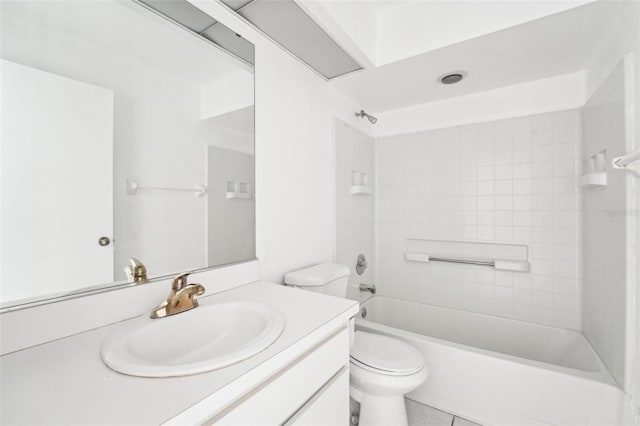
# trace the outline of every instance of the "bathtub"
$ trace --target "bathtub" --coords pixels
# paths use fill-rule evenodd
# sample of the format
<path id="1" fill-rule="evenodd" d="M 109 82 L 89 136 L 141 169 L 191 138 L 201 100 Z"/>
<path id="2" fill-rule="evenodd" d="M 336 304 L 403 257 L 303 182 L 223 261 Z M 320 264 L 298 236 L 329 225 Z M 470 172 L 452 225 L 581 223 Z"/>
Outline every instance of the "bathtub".
<path id="1" fill-rule="evenodd" d="M 362 303 L 360 314 L 355 318 L 356 329 L 394 336 L 412 344 L 422 352 L 429 370 L 428 380 L 420 387 L 407 396 L 411 399 L 486 425 L 622 425 L 625 395 L 617 386 L 584 336 L 579 332 L 425 304 L 375 296 Z"/>

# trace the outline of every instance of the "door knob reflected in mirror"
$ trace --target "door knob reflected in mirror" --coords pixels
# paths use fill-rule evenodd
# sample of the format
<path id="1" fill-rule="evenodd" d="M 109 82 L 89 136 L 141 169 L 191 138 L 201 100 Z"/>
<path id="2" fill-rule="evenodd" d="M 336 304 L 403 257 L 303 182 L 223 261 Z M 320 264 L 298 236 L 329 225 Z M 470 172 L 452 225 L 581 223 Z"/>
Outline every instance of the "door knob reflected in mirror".
<path id="1" fill-rule="evenodd" d="M 111 241 L 110 238 L 104 236 L 99 238 L 98 243 L 101 246 L 107 246 L 109 245 Z"/>

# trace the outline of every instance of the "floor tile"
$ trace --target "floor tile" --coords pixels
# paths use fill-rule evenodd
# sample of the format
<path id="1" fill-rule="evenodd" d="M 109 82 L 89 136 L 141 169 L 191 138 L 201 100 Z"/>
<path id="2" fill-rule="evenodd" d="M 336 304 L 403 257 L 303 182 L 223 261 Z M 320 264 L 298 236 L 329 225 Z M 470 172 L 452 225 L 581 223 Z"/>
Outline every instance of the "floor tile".
<path id="1" fill-rule="evenodd" d="M 480 426 L 479 424 L 472 422 L 463 418 L 461 418 L 457 416 L 454 417 L 453 426 Z"/>
<path id="2" fill-rule="evenodd" d="M 451 426 L 453 421 L 453 415 L 419 403 L 409 399 L 405 399 L 408 421 L 409 426 Z"/>

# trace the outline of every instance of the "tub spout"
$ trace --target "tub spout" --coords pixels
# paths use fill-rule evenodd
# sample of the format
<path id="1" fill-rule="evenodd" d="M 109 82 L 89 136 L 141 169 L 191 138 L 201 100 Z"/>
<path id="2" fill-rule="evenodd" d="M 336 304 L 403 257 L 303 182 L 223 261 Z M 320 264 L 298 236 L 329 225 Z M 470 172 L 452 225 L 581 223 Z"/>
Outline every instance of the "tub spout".
<path id="1" fill-rule="evenodd" d="M 376 286 L 372 284 L 372 285 L 361 283 L 359 286 L 360 291 L 367 291 L 371 293 L 372 294 L 376 294 Z"/>

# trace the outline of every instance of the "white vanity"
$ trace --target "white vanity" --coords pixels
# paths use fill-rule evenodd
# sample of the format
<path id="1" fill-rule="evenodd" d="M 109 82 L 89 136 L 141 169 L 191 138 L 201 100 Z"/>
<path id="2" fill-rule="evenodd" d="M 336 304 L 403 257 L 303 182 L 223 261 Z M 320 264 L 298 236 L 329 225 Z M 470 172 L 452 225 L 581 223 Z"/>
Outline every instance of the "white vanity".
<path id="1" fill-rule="evenodd" d="M 109 337 L 135 319 L 102 327 L 4 355 L 0 359 L 1 389 L 0 424 L 312 424 L 347 424 L 349 416 L 349 320 L 359 311 L 357 302 L 303 291 L 265 282 L 254 282 L 200 299 L 200 310 L 212 304 L 242 301 L 254 301 L 267 305 L 281 314 L 285 322 L 283 333 L 265 350 L 238 363 L 210 372 L 183 377 L 147 378 L 123 375 L 108 368 L 101 359 L 102 346 Z M 186 312 L 177 315 L 190 315 Z"/>

